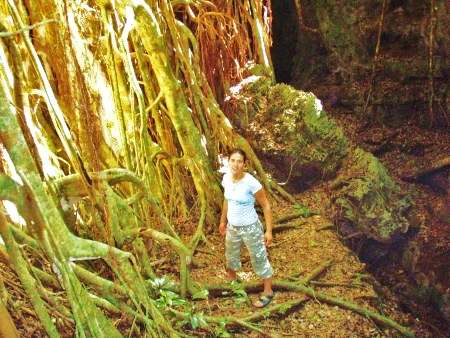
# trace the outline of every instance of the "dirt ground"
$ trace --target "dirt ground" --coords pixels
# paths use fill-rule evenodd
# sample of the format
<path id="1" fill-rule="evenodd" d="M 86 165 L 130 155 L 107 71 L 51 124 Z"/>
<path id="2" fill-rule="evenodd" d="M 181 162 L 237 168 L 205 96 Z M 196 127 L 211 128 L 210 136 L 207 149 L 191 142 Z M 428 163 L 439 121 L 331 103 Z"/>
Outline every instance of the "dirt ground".
<path id="1" fill-rule="evenodd" d="M 418 337 L 434 337 L 427 327 L 415 318 L 401 311 L 396 303 L 396 298 L 386 289 L 382 295 L 376 292 L 372 284 L 376 282 L 356 256 L 340 242 L 333 229 L 317 230 L 331 222 L 321 216 L 316 215 L 303 220 L 299 228 L 287 230 L 276 234 L 269 250 L 270 259 L 275 270 L 275 279 L 282 280 L 299 273 L 304 276 L 325 261 L 332 259 L 334 263 L 316 281 L 340 284 L 340 286 L 314 286 L 316 290 L 331 296 L 345 299 L 383 314 L 415 330 Z M 269 336 L 304 337 L 395 337 L 400 335 L 394 330 L 381 327 L 369 319 L 347 310 L 320 302 L 316 299 L 309 299 L 304 305 L 289 314 L 267 319 L 260 323 Z M 201 267 L 192 271 L 193 279 L 210 284 L 220 284 L 226 282 L 223 258 L 223 238 L 219 236 L 209 236 L 210 245 L 202 249 L 202 253 L 196 255 L 196 260 Z M 230 315 L 240 318 L 256 312 L 250 302 L 244 301 L 239 297 L 211 299 L 201 302 L 197 306 L 200 311 L 219 316 Z M 245 248 L 242 255 L 243 267 L 238 276 L 243 281 L 257 280 L 252 270 L 247 252 Z M 301 297 L 300 293 L 276 291 L 273 303 L 278 304 Z M 235 333 L 237 337 L 259 337 L 261 334 L 246 332 Z M 253 294 L 248 296 L 253 301 L 258 295 Z"/>
<path id="2" fill-rule="evenodd" d="M 347 248 L 342 244 L 333 229 L 317 230 L 326 225 L 330 225 L 330 221 L 318 215 L 301 220 L 298 228 L 286 230 L 275 234 L 273 243 L 269 249 L 270 259 L 275 271 L 275 279 L 280 280 L 296 274 L 302 277 L 325 261 L 332 259 L 334 264 L 314 281 L 343 284 L 339 286 L 321 286 L 313 285 L 316 290 L 331 296 L 342 298 L 381 313 L 413 329 L 418 337 L 436 337 L 425 324 L 400 309 L 394 296 L 386 289 L 375 291 L 374 285 L 378 285 L 367 271 L 365 265 Z M 286 314 L 268 318 L 258 323 L 258 327 L 265 331 L 267 337 L 394 337 L 401 336 L 394 330 L 380 326 L 371 320 L 353 312 L 336 306 L 323 303 L 315 299 L 309 299 L 300 306 Z M 208 237 L 209 244 L 202 245 L 194 257 L 196 266 L 192 271 L 192 280 L 205 284 L 226 284 L 223 256 L 223 237 L 213 234 Z M 9 309 L 22 337 L 46 337 L 37 319 L 32 308 L 14 273 L 6 265 L 1 266 L 6 288 L 14 299 L 14 309 Z M 195 302 L 195 310 L 206 315 L 244 317 L 255 312 L 255 308 L 250 304 L 258 294 L 249 294 L 248 297 L 234 294 L 229 297 L 213 298 Z M 257 280 L 251 268 L 247 251 L 243 248 L 242 255 L 243 267 L 238 276 L 243 281 Z M 289 300 L 303 298 L 301 293 L 276 291 L 273 304 L 281 304 Z M 244 330 L 237 330 L 231 333 L 236 337 L 261 337 L 261 334 Z M 159 267 L 161 273 L 175 276 L 170 260 Z M 64 336 L 69 337 L 74 333 L 72 327 L 66 323 L 59 327 Z M 187 329 L 186 333 L 196 336 L 212 336 L 200 331 L 191 331 Z M 276 213 L 283 214 L 279 208 Z"/>
<path id="3" fill-rule="evenodd" d="M 447 328 L 430 308 L 418 306 L 415 311 L 405 305 L 404 296 L 397 286 L 403 283 L 413 283 L 410 277 L 394 260 L 380 267 L 368 267 L 349 249 L 342 243 L 334 228 L 319 229 L 332 223 L 326 217 L 326 181 L 296 196 L 298 201 L 321 214 L 302 219 L 298 228 L 283 231 L 275 234 L 273 243 L 269 249 L 270 259 L 275 271 L 274 279 L 283 280 L 297 273 L 301 278 L 327 260 L 333 259 L 332 265 L 311 284 L 318 291 L 347 300 L 387 316 L 412 329 L 418 337 L 445 337 Z M 443 199 L 427 185 L 403 182 L 400 178 L 406 173 L 429 161 L 450 153 L 450 139 L 449 134 L 441 131 L 421 131 L 411 126 L 398 132 L 384 128 L 374 128 L 361 132 L 359 128 L 361 124 L 349 115 L 341 115 L 336 118 L 340 125 L 344 126 L 349 139 L 364 141 L 359 143 L 369 151 L 374 139 L 397 133 L 391 140 L 388 150 L 381 153 L 379 157 L 406 192 L 411 192 L 424 224 L 416 238 L 420 241 L 422 248 L 420 265 L 430 272 L 448 267 L 450 225 L 436 218 L 432 211 L 433 207 Z M 395 330 L 383 327 L 369 319 L 351 311 L 313 299 L 308 299 L 293 311 L 265 319 L 257 324 L 267 337 L 395 337 L 400 336 Z M 14 272 L 0 262 L 0 274 L 10 295 L 14 300 L 8 309 L 22 337 L 42 337 L 46 336 Z M 223 254 L 223 238 L 216 233 L 207 236 L 208 243 L 201 245 L 195 256 L 196 265 L 192 270 L 193 281 L 205 284 L 226 284 Z M 194 302 L 196 311 L 213 316 L 234 316 L 240 318 L 256 312 L 251 303 L 258 294 L 240 294 Z M 169 259 L 157 266 L 157 273 L 169 275 L 176 279 L 178 265 L 175 255 L 169 255 Z M 250 266 L 248 254 L 244 248 L 242 254 L 243 268 L 238 275 L 243 282 L 257 280 Z M 289 300 L 305 298 L 301 293 L 276 291 L 272 304 L 281 304 Z M 64 337 L 73 337 L 73 326 L 70 322 L 57 320 L 57 325 Z M 231 332 L 234 337 L 261 337 L 264 335 L 246 330 L 237 329 Z M 274 205 L 274 213 L 279 216 L 292 212 L 283 205 Z M 131 323 L 118 317 L 118 326 L 126 333 Z M 193 331 L 186 328 L 186 333 L 195 336 L 212 336 L 200 330 Z M 319 286 L 320 282 L 336 284 L 340 286 Z M 411 144 L 415 144 L 417 150 L 411 150 Z"/>

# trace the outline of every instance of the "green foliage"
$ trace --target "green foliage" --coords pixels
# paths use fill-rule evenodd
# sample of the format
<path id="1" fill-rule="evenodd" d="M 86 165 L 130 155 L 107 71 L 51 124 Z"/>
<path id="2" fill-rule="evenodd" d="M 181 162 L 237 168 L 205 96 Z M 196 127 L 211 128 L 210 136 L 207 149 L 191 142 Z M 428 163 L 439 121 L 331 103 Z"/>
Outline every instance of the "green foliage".
<path id="1" fill-rule="evenodd" d="M 187 304 L 186 300 L 181 297 L 178 293 L 174 292 L 175 288 L 175 284 L 170 278 L 166 276 L 161 277 L 152 279 L 147 282 L 152 291 L 156 294 L 157 299 L 156 300 L 156 304 L 158 308 L 164 308 L 168 306 L 181 306 Z"/>
<path id="2" fill-rule="evenodd" d="M 209 294 L 209 293 L 207 289 L 203 289 L 199 291 L 192 295 L 192 299 L 194 300 L 198 300 L 207 299 Z"/>
<path id="3" fill-rule="evenodd" d="M 222 321 L 220 321 L 218 326 L 216 328 L 214 332 L 215 336 L 218 337 L 232 337 L 232 335 L 226 330 L 226 326 L 227 322 L 224 320 Z"/>
<path id="4" fill-rule="evenodd" d="M 308 217 L 312 215 L 312 213 L 310 209 L 306 206 L 298 203 L 293 206 L 294 211 L 301 212 L 301 217 Z"/>
<path id="5" fill-rule="evenodd" d="M 284 305 L 283 305 L 279 308 L 278 313 L 283 314 L 284 314 L 291 309 L 291 307 L 288 303 L 284 303 Z"/>
<path id="6" fill-rule="evenodd" d="M 310 239 L 308 243 L 308 246 L 311 247 L 315 247 L 319 246 L 319 243 L 315 241 L 312 239 Z"/>
<path id="7" fill-rule="evenodd" d="M 232 281 L 230 284 L 233 293 L 235 305 L 239 307 L 243 304 L 248 304 L 250 301 L 248 295 L 240 282 L 236 281 Z"/>
<path id="8" fill-rule="evenodd" d="M 148 280 L 147 282 L 150 288 L 157 291 L 162 290 L 175 290 L 175 282 L 165 275 L 163 275 L 163 276 Z"/>
<path id="9" fill-rule="evenodd" d="M 160 290 L 160 297 L 156 300 L 156 304 L 158 308 L 165 308 L 168 306 L 177 306 L 186 305 L 187 301 L 180 297 L 180 295 L 172 291 L 166 290 Z"/>
<path id="10" fill-rule="evenodd" d="M 208 326 L 208 324 L 204 316 L 203 312 L 199 313 L 194 313 L 190 312 L 188 316 L 184 320 L 179 323 L 182 325 L 188 325 L 193 329 L 204 328 Z"/>
<path id="11" fill-rule="evenodd" d="M 396 233 L 405 232 L 408 228 L 408 221 L 405 217 L 411 205 L 409 198 L 401 196 L 399 188 L 393 180 L 388 174 L 381 162 L 371 154 L 361 149 L 357 148 L 352 151 L 349 164 L 341 178 L 340 189 L 335 193 L 334 200 L 339 220 L 345 220 L 370 237 L 382 242 L 387 242 L 391 240 Z"/>

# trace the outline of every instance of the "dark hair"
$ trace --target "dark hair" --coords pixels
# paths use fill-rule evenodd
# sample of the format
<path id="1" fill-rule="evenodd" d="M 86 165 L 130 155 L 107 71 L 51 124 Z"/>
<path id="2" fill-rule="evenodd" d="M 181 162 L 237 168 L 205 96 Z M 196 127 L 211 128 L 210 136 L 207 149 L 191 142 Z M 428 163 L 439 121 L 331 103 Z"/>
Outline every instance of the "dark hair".
<path id="1" fill-rule="evenodd" d="M 230 158 L 233 154 L 237 153 L 241 155 L 243 158 L 245 163 L 246 159 L 247 161 L 247 156 L 245 152 L 241 149 L 239 148 L 235 148 L 233 149 L 229 152 L 229 156 Z"/>

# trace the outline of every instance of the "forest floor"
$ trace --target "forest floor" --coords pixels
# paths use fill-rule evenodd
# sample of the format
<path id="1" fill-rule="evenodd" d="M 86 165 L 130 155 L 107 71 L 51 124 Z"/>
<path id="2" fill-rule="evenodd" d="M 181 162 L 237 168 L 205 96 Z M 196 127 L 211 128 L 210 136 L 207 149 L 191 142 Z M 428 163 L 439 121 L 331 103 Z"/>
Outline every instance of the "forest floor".
<path id="1" fill-rule="evenodd" d="M 332 265 L 314 281 L 340 285 L 338 286 L 319 286 L 313 283 L 315 290 L 331 296 L 348 300 L 368 309 L 384 314 L 412 329 L 418 337 L 436 337 L 424 323 L 401 310 L 394 295 L 377 283 L 354 253 L 341 243 L 335 231 L 331 229 L 319 230 L 330 223 L 329 219 L 316 215 L 304 219 L 298 228 L 286 230 L 276 234 L 273 243 L 269 248 L 270 259 L 275 271 L 275 279 L 282 280 L 296 274 L 304 276 L 328 260 L 333 260 Z M 279 337 L 395 337 L 401 336 L 395 330 L 377 325 L 370 319 L 334 305 L 325 304 L 316 299 L 310 299 L 299 308 L 285 315 L 268 318 L 259 323 L 268 336 Z M 216 235 L 209 238 L 213 246 L 196 257 L 197 261 L 202 267 L 193 271 L 193 279 L 219 285 L 226 280 L 223 259 L 223 238 Z M 198 310 L 218 316 L 230 315 L 240 318 L 253 314 L 257 310 L 250 304 L 258 295 L 252 294 L 249 301 L 244 297 L 238 295 L 226 298 L 215 298 L 200 302 L 197 306 Z M 252 281 L 256 278 L 251 268 L 247 251 L 244 248 L 242 257 L 243 269 L 237 274 L 242 281 Z M 273 305 L 302 297 L 301 293 L 276 291 Z M 237 337 L 263 337 L 259 334 L 246 331 L 234 334 Z"/>
<path id="2" fill-rule="evenodd" d="M 415 251 L 412 258 L 415 266 L 412 272 L 402 267 L 402 253 L 404 248 L 400 247 L 386 259 L 370 266 L 369 271 L 385 286 L 394 291 L 403 307 L 427 323 L 437 335 L 450 336 L 450 325 L 431 304 L 429 297 L 421 297 L 418 282 L 439 287 L 441 293 L 450 295 L 450 220 L 450 194 L 449 190 L 450 168 L 446 166 L 437 175 L 413 182 L 405 180 L 405 178 L 426 168 L 449 156 L 450 152 L 450 131 L 442 128 L 418 128 L 418 122 L 413 120 L 394 126 L 378 125 L 367 126 L 366 121 L 354 116 L 335 112 L 332 117 L 345 132 L 347 137 L 354 143 L 378 157 L 390 174 L 400 186 L 402 192 L 410 195 L 421 224 L 418 233 L 409 238 L 414 242 Z M 313 189 L 309 193 L 314 195 Z M 445 310 L 450 313 L 450 309 Z"/>
<path id="3" fill-rule="evenodd" d="M 282 279 L 299 272 L 305 275 L 328 259 L 333 259 L 333 265 L 316 281 L 337 283 L 348 286 L 319 287 L 317 283 L 313 284 L 316 290 L 333 296 L 343 298 L 384 314 L 413 329 L 417 337 L 450 337 L 450 327 L 433 305 L 430 296 L 419 295 L 422 289 L 418 282 L 439 288 L 442 293 L 450 293 L 449 260 L 450 249 L 449 196 L 444 183 L 433 181 L 407 182 L 403 179 L 450 155 L 450 134 L 447 130 L 420 128 L 412 121 L 393 127 L 372 125 L 368 126 L 366 122 L 348 114 L 341 114 L 333 117 L 353 143 L 372 153 L 379 158 L 405 193 L 411 196 L 421 228 L 412 237 L 418 250 L 411 259 L 415 263 L 413 271 L 408 271 L 402 265 L 402 252 L 407 242 L 400 243 L 387 257 L 378 262 L 366 265 L 344 244 L 341 237 L 333 228 L 317 231 L 323 226 L 332 223 L 327 218 L 329 182 L 323 182 L 295 196 L 299 202 L 320 214 L 305 219 L 300 228 L 279 233 L 269 251 L 271 260 L 276 270 L 275 278 Z M 288 315 L 265 320 L 261 324 L 268 336 L 321 337 L 394 337 L 399 335 L 394 330 L 383 328 L 368 319 L 349 311 L 311 299 L 301 307 Z M 223 265 L 223 246 L 221 237 L 213 236 L 209 239 L 214 246 L 209 255 L 197 257 L 205 263 L 203 268 L 194 271 L 195 279 L 218 284 L 226 280 Z M 228 314 L 241 318 L 256 311 L 241 297 L 213 299 L 198 307 L 204 311 L 220 315 Z M 238 276 L 244 281 L 254 279 L 247 253 L 243 253 L 244 269 Z M 278 304 L 300 296 L 296 292 L 277 292 L 274 302 Z M 289 213 L 280 206 L 275 206 L 275 211 L 278 215 Z M 259 336 L 245 331 L 236 336 Z M 448 177 L 448 168 L 440 171 L 444 178 Z"/>
<path id="4" fill-rule="evenodd" d="M 297 228 L 285 230 L 275 234 L 273 243 L 269 248 L 270 259 L 275 271 L 275 279 L 281 280 L 296 274 L 304 276 L 328 260 L 333 260 L 333 264 L 314 281 L 341 284 L 337 286 L 320 286 L 312 284 L 316 291 L 353 302 L 361 306 L 389 317 L 414 330 L 417 337 L 437 337 L 424 322 L 402 310 L 397 299 L 388 289 L 383 287 L 371 276 L 366 267 L 351 250 L 341 243 L 337 233 L 332 229 L 320 229 L 331 222 L 319 214 L 299 220 Z M 393 329 L 380 326 L 370 319 L 348 310 L 321 302 L 317 299 L 309 298 L 293 311 L 265 319 L 257 326 L 264 331 L 265 335 L 241 329 L 229 332 L 236 337 L 397 337 L 402 336 Z M 208 236 L 209 245 L 201 245 L 194 257 L 196 267 L 192 269 L 192 277 L 194 281 L 206 284 L 226 284 L 223 255 L 224 249 L 222 237 L 215 233 Z M 22 337 L 46 337 L 15 274 L 7 266 L 1 265 L 2 273 L 5 277 L 6 287 L 15 301 L 11 314 Z M 218 317 L 231 316 L 241 318 L 257 312 L 251 303 L 258 294 L 235 293 L 226 297 L 215 298 L 211 297 L 207 300 L 195 301 L 195 312 Z M 176 278 L 177 257 L 169 253 L 157 268 L 158 273 Z M 243 269 L 237 274 L 243 282 L 255 281 L 256 277 L 252 271 L 247 252 L 244 248 L 242 257 Z M 272 305 L 281 304 L 289 300 L 305 298 L 301 293 L 276 291 Z M 73 333 L 72 325 L 64 325 L 59 327 L 64 337 L 71 337 Z M 201 330 L 192 331 L 186 327 L 186 333 L 196 336 L 211 337 L 212 335 Z M 319 207 L 320 201 L 317 197 L 309 200 L 304 196 L 304 202 L 310 203 L 310 207 Z M 276 215 L 288 214 L 292 212 L 281 206 L 275 206 Z M 127 334 L 129 321 L 117 320 L 124 333 Z"/>
<path id="5" fill-rule="evenodd" d="M 303 277 L 328 260 L 333 260 L 331 266 L 315 279 L 312 285 L 317 291 L 352 302 L 387 316 L 412 329 L 418 337 L 445 337 L 450 334 L 448 327 L 430 307 L 412 304 L 406 300 L 398 286 L 414 282 L 395 260 L 376 266 L 367 266 L 346 246 L 333 228 L 321 229 L 332 222 L 326 218 L 327 183 L 322 183 L 296 196 L 298 202 L 321 214 L 301 219 L 297 228 L 282 231 L 275 234 L 273 243 L 269 248 L 270 259 L 275 271 L 275 280 L 283 280 L 295 274 Z M 399 129 L 373 128 L 360 132 L 361 123 L 348 115 L 339 115 L 336 121 L 345 128 L 347 136 L 370 151 L 375 137 L 380 144 L 386 135 L 390 136 L 389 144 L 379 157 L 404 190 L 412 194 L 424 224 L 416 238 L 421 243 L 420 264 L 427 267 L 430 273 L 448 268 L 449 238 L 450 226 L 435 216 L 433 211 L 442 198 L 426 185 L 406 183 L 399 180 L 402 176 L 423 164 L 450 153 L 450 135 L 437 131 L 422 131 L 411 126 Z M 267 318 L 258 323 L 258 327 L 265 332 L 267 337 L 399 337 L 399 333 L 393 329 L 381 326 L 370 319 L 351 311 L 310 298 L 296 292 L 277 291 L 271 305 L 281 304 L 289 300 L 305 298 L 304 302 L 293 311 Z M 192 270 L 192 280 L 204 284 L 227 284 L 224 267 L 224 239 L 215 232 L 208 236 L 208 245 L 202 244 L 194 256 L 195 266 Z M 14 300 L 14 308 L 9 310 L 22 337 L 42 337 L 46 336 L 14 272 L 0 261 L 0 269 L 6 288 Z M 228 316 L 243 318 L 258 311 L 251 304 L 258 295 L 240 292 L 224 297 L 195 301 L 195 311 L 207 315 L 223 317 Z M 158 274 L 177 278 L 177 256 L 168 254 L 165 260 L 155 267 Z M 237 276 L 244 282 L 257 280 L 251 268 L 247 251 L 243 249 L 243 268 Z M 263 337 L 260 333 L 237 329 L 231 332 L 234 337 Z M 58 325 L 64 338 L 73 336 L 73 326 L 67 323 Z M 287 206 L 274 204 L 274 213 L 279 216 L 291 213 Z M 130 321 L 117 319 L 123 334 L 128 334 Z M 186 333 L 196 336 L 212 336 L 198 329 L 193 331 L 185 326 Z M 448 280 L 442 280 L 443 287 L 448 290 Z M 339 285 L 318 285 L 322 282 Z M 432 278 L 445 278 L 445 274 Z"/>

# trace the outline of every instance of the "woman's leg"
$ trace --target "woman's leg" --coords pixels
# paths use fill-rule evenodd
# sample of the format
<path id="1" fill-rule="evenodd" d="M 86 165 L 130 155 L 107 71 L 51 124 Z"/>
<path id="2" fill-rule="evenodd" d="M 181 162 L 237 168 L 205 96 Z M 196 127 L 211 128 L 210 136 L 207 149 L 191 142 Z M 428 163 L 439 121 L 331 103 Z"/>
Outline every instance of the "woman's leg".
<path id="1" fill-rule="evenodd" d="M 238 229 L 232 227 L 232 226 L 228 225 L 227 228 L 225 240 L 225 247 L 226 269 L 228 278 L 232 280 L 236 279 L 236 271 L 241 268 L 240 253 L 242 239 Z"/>
<path id="2" fill-rule="evenodd" d="M 264 283 L 264 294 L 272 294 L 272 280 L 273 270 L 268 258 L 266 247 L 264 241 L 264 237 L 262 228 L 262 224 L 258 220 L 258 222 L 247 227 L 246 228 L 245 236 L 243 234 L 243 240 L 249 251 L 252 265 L 255 272 L 259 277 L 263 279 Z"/>
<path id="3" fill-rule="evenodd" d="M 263 279 L 263 283 L 264 287 L 263 294 L 268 295 L 273 294 L 272 285 L 272 277 L 267 278 Z"/>

